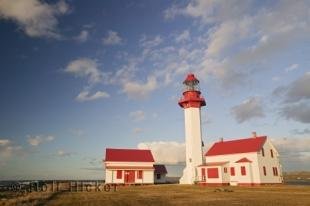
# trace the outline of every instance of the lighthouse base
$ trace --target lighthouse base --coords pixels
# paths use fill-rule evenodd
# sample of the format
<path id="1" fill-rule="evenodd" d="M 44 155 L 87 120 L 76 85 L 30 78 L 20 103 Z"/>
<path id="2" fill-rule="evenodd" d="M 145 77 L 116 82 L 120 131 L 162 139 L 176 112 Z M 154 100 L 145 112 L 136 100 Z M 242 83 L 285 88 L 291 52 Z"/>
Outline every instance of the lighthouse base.
<path id="1" fill-rule="evenodd" d="M 193 169 L 188 167 L 185 167 L 184 171 L 183 169 L 183 174 L 179 181 L 179 184 L 194 184 L 195 178 L 194 173 L 192 173 L 196 171 L 194 170 L 193 172 Z"/>

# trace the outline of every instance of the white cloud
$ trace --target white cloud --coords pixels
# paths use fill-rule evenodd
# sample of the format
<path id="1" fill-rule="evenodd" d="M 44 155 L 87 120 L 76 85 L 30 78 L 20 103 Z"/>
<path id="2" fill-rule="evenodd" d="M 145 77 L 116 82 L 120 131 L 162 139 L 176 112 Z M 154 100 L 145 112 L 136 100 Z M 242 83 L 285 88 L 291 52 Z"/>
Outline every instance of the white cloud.
<path id="1" fill-rule="evenodd" d="M 141 142 L 136 146 L 140 149 L 150 149 L 152 153 L 156 163 L 171 164 L 185 163 L 185 144 L 172 141 L 155 141 L 153 142 Z"/>
<path id="2" fill-rule="evenodd" d="M 32 37 L 36 37 L 59 38 L 60 36 L 57 28 L 58 24 L 57 17 L 65 14 L 69 12 L 69 8 L 68 4 L 64 1 L 60 1 L 57 3 L 52 5 L 39 0 L 0 0 L 0 18 L 14 21 L 28 36 Z"/>
<path id="3" fill-rule="evenodd" d="M 61 149 L 57 151 L 57 155 L 61 157 L 68 157 L 72 156 L 72 153 L 64 151 L 64 150 Z"/>
<path id="4" fill-rule="evenodd" d="M 295 138 L 292 137 L 288 138 L 274 138 L 270 140 L 273 142 L 280 155 L 280 159 L 281 163 L 283 166 L 285 171 L 307 170 L 309 170 L 310 168 L 309 162 L 310 160 L 310 151 L 309 147 L 310 143 L 310 138 Z"/>
<path id="5" fill-rule="evenodd" d="M 144 111 L 140 110 L 136 110 L 138 111 L 134 111 L 129 113 L 129 117 L 133 119 L 135 121 L 141 121 L 145 119 L 145 115 Z"/>
<path id="6" fill-rule="evenodd" d="M 82 42 L 86 42 L 88 40 L 89 36 L 89 31 L 85 30 L 82 30 L 79 35 L 74 38 L 75 40 L 82 43 Z"/>
<path id="7" fill-rule="evenodd" d="M 242 102 L 242 103 L 231 108 L 231 112 L 235 119 L 236 119 L 238 123 L 242 123 L 248 120 L 255 118 L 260 118 L 265 116 L 263 110 L 262 102 L 261 102 L 260 98 L 256 97 L 252 97 L 248 99 Z"/>
<path id="8" fill-rule="evenodd" d="M 298 69 L 299 65 L 297 64 L 293 64 L 289 66 L 290 67 L 285 68 L 285 72 L 290 72 L 295 70 Z"/>
<path id="9" fill-rule="evenodd" d="M 6 146 L 11 143 L 11 141 L 7 139 L 0 139 L 0 146 Z"/>
<path id="10" fill-rule="evenodd" d="M 303 123 L 310 123 L 310 101 L 302 101 L 298 103 L 294 103 L 283 106 L 280 110 L 280 115 L 289 120 L 290 119 Z"/>
<path id="11" fill-rule="evenodd" d="M 99 70 L 99 66 L 96 60 L 87 58 L 80 58 L 72 61 L 67 65 L 64 71 L 68 73 L 72 74 L 79 77 L 86 77 L 90 83 L 96 83 L 100 82 L 103 78 L 103 73 Z"/>
<path id="12" fill-rule="evenodd" d="M 300 1 L 296 2 L 284 1 L 280 1 L 272 5 L 267 6 L 264 4 L 258 5 L 251 1 L 246 1 L 234 0 L 230 1 L 196 0 L 192 0 L 185 4 L 173 5 L 164 12 L 166 18 L 174 18 L 179 15 L 187 16 L 199 21 L 195 22 L 201 31 L 206 31 L 196 38 L 192 38 L 195 43 L 199 43 L 198 50 L 204 52 L 204 56 L 196 56 L 194 63 L 189 61 L 190 68 L 194 68 L 199 73 L 213 77 L 215 77 L 224 89 L 230 89 L 248 82 L 248 79 L 252 77 L 254 72 L 264 71 L 260 65 L 272 58 L 274 54 L 280 55 L 289 50 L 288 48 L 297 44 L 309 38 L 310 27 L 309 10 L 309 1 Z M 192 44 L 188 44 L 188 50 L 194 50 L 189 46 Z"/>
<path id="13" fill-rule="evenodd" d="M 102 91 L 98 91 L 93 94 L 90 94 L 89 91 L 81 91 L 75 99 L 80 102 L 89 101 L 97 100 L 100 99 L 104 98 L 108 98 L 111 96 L 106 92 Z"/>
<path id="14" fill-rule="evenodd" d="M 182 33 L 177 36 L 176 36 L 175 40 L 177 43 L 184 42 L 190 40 L 190 34 L 189 30 L 184 30 Z"/>
<path id="15" fill-rule="evenodd" d="M 6 164 L 13 156 L 14 155 L 21 153 L 23 147 L 14 145 L 13 144 L 9 139 L 0 139 L 0 166 L 2 166 Z"/>
<path id="16" fill-rule="evenodd" d="M 157 46 L 161 44 L 163 41 L 162 37 L 159 35 L 158 35 L 153 38 L 147 38 L 146 36 L 142 36 L 142 38 L 140 40 L 140 45 L 145 48 L 152 48 Z"/>
<path id="17" fill-rule="evenodd" d="M 122 39 L 116 31 L 109 30 L 111 31 L 108 31 L 107 35 L 102 39 L 102 43 L 105 45 L 118 45 L 122 43 Z"/>
<path id="18" fill-rule="evenodd" d="M 52 141 L 56 138 L 54 136 L 50 135 L 46 137 L 46 141 Z"/>
<path id="19" fill-rule="evenodd" d="M 45 142 L 49 142 L 54 140 L 55 138 L 54 136 L 50 135 L 47 136 L 43 135 L 38 135 L 34 136 L 28 135 L 27 137 L 27 141 L 30 145 L 35 146 L 37 146 Z"/>
<path id="20" fill-rule="evenodd" d="M 136 98 L 141 99 L 145 98 L 152 92 L 157 88 L 157 81 L 156 77 L 152 76 L 149 76 L 146 83 L 142 83 L 134 81 L 129 81 L 124 83 L 123 86 L 123 92 L 127 94 L 127 96 L 134 99 Z"/>

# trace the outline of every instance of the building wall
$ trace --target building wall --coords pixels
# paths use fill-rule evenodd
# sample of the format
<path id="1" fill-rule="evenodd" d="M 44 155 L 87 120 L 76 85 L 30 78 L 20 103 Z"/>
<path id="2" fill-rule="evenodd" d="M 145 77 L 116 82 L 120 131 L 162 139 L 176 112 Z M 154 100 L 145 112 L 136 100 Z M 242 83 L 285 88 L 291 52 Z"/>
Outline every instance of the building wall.
<path id="1" fill-rule="evenodd" d="M 161 175 L 160 179 L 157 179 L 157 174 L 154 174 L 154 183 L 166 183 L 166 174 L 161 174 Z"/>
<path id="2" fill-rule="evenodd" d="M 282 175 L 282 168 L 279 161 L 279 155 L 277 151 L 270 141 L 267 138 L 267 140 L 263 146 L 265 155 L 263 156 L 261 150 L 258 154 L 259 169 L 259 173 L 261 181 L 261 183 L 282 183 L 283 178 Z M 278 176 L 273 175 L 273 167 L 276 167 L 278 171 Z M 263 169 L 264 165 L 266 168 L 266 177 L 264 174 Z M 273 151 L 273 159 L 271 156 L 271 151 L 270 153 L 271 148 Z"/>
<path id="3" fill-rule="evenodd" d="M 252 152 L 254 153 L 244 153 L 236 154 L 224 155 L 210 156 L 206 156 L 206 163 L 217 162 L 228 162 L 228 163 L 220 167 L 221 168 L 221 172 L 223 176 L 223 182 L 228 182 L 232 184 L 247 183 L 252 183 L 254 182 L 259 183 L 260 181 L 260 176 L 258 168 L 257 152 Z M 253 162 L 251 163 L 237 163 L 235 162 L 245 157 L 251 161 Z M 230 167 L 234 167 L 235 172 L 235 176 L 231 176 L 230 173 Z M 242 175 L 241 172 L 241 166 L 244 166 L 246 169 L 246 175 Z M 227 172 L 225 175 L 224 172 L 224 167 L 227 167 Z"/>
<path id="4" fill-rule="evenodd" d="M 144 168 L 152 168 L 154 163 L 152 162 L 105 162 L 105 179 L 106 183 L 112 183 L 121 184 L 125 183 L 125 170 L 131 170 L 135 171 L 135 183 L 138 184 L 153 184 L 154 182 L 154 169 L 141 169 Z M 118 169 L 122 171 L 122 178 L 120 179 L 117 178 L 117 173 Z M 143 172 L 142 179 L 138 179 L 138 170 L 142 170 Z M 126 167 L 126 169 L 121 169 L 121 167 Z"/>
<path id="5" fill-rule="evenodd" d="M 183 172 L 183 176 L 181 177 L 180 182 L 182 184 L 193 184 L 197 175 L 196 172 L 196 168 L 197 166 L 202 164 L 203 160 L 201 132 L 201 125 L 200 108 L 186 108 L 185 110 L 184 108 L 185 120 L 185 130 L 186 152 L 186 167 Z"/>

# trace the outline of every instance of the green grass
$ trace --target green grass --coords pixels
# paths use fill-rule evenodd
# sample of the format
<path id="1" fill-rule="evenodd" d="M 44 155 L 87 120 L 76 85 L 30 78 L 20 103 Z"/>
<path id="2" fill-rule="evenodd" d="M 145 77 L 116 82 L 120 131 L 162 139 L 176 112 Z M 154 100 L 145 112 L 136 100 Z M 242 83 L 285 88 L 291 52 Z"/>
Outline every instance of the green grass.
<path id="1" fill-rule="evenodd" d="M 222 205 L 228 205 L 271 206 L 281 205 L 285 206 L 292 205 L 310 205 L 310 186 L 289 186 L 285 185 L 279 186 L 238 187 L 217 187 L 195 186 L 173 185 L 151 185 L 147 186 L 120 186 L 116 192 L 65 192 L 54 195 L 46 195 L 45 199 L 41 197 L 40 201 L 34 202 L 33 198 L 31 199 L 33 203 L 28 205 L 73 205 L 87 205 L 92 206 L 107 205 L 111 206 L 122 205 L 133 205 L 137 206 L 142 205 Z M 221 190 L 216 192 L 216 188 L 221 188 Z M 225 189 L 232 192 L 225 192 L 224 189 Z M 18 204 L 17 200 L 14 204 Z M 9 206 L 13 204 L 5 204 Z"/>

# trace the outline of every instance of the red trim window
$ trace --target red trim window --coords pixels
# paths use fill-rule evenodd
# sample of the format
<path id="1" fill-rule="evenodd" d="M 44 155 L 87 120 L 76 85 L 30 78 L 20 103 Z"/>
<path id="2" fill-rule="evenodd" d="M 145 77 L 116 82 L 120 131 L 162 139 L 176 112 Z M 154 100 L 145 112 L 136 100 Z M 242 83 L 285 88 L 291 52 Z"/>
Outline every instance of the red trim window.
<path id="1" fill-rule="evenodd" d="M 263 168 L 263 173 L 265 177 L 267 175 L 266 171 L 266 167 L 264 165 Z"/>
<path id="2" fill-rule="evenodd" d="M 138 170 L 137 172 L 138 174 L 137 175 L 137 179 L 142 179 L 143 177 L 143 171 L 142 170 Z"/>
<path id="3" fill-rule="evenodd" d="M 246 170 L 245 166 L 241 166 L 241 175 L 244 176 L 246 175 Z"/>
<path id="4" fill-rule="evenodd" d="M 271 148 L 270 152 L 272 159 L 274 157 L 273 150 Z"/>
<path id="5" fill-rule="evenodd" d="M 261 150 L 261 151 L 263 158 L 265 156 L 264 149 L 263 147 Z"/>
<path id="6" fill-rule="evenodd" d="M 117 179 L 122 179 L 122 170 L 117 170 Z"/>
<path id="7" fill-rule="evenodd" d="M 224 173 L 227 173 L 227 167 L 224 167 Z"/>
<path id="8" fill-rule="evenodd" d="M 235 168 L 234 167 L 230 167 L 230 172 L 231 176 L 235 176 Z"/>

